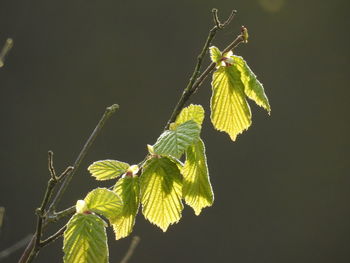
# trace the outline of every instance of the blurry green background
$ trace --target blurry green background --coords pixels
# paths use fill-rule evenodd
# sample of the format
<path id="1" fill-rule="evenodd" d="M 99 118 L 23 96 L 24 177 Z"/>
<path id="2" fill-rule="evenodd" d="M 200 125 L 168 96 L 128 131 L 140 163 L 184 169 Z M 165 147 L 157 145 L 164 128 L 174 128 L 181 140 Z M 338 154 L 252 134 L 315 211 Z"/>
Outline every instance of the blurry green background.
<path id="1" fill-rule="evenodd" d="M 56 170 L 60 171 L 72 163 L 106 107 L 114 103 L 120 104 L 120 110 L 107 124 L 73 180 L 59 208 L 66 208 L 85 196 L 86 192 L 99 185 L 106 186 L 113 183 L 96 183 L 89 175 L 86 168 L 93 161 L 108 158 L 134 163 L 142 160 L 146 153 L 146 144 L 154 144 L 192 72 L 196 58 L 212 25 L 210 9 L 217 7 L 221 18 L 226 18 L 232 9 L 238 9 L 238 14 L 230 26 L 218 34 L 213 44 L 223 48 L 239 33 L 241 24 L 247 26 L 250 34 L 249 44 L 240 46 L 237 53 L 245 58 L 264 85 L 272 107 L 271 117 L 252 103 L 253 126 L 233 143 L 226 134 L 214 131 L 209 119 L 210 80 L 206 81 L 191 102 L 203 104 L 207 112 L 202 136 L 206 142 L 209 168 L 215 196 L 214 207 L 205 209 L 199 218 L 186 206 L 181 221 L 164 233 L 139 215 L 133 234 L 141 236 L 141 242 L 130 262 L 189 262 L 290 263 L 350 262 L 349 104 L 349 0 L 324 1 L 276 0 L 227 1 L 193 0 L 179 1 L 73 0 L 69 1 L 19 0 L 0 0 L 0 46 L 9 37 L 14 38 L 14 46 L 0 72 L 1 155 L 0 206 L 7 208 L 0 236 L 0 251 L 8 247 L 34 230 L 36 218 L 33 211 L 40 203 L 48 177 L 47 166 L 47 150 L 54 150 Z M 62 239 L 41 252 L 36 262 L 60 262 Z M 110 262 L 119 262 L 127 250 L 131 238 L 110 243 Z M 18 251 L 2 262 L 16 262 L 22 251 Z"/>

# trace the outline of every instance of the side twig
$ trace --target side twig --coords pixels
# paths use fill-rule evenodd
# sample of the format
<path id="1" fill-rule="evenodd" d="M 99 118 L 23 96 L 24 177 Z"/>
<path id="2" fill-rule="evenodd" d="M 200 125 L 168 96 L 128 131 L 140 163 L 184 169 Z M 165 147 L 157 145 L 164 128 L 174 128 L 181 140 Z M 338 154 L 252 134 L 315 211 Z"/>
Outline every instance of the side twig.
<path id="1" fill-rule="evenodd" d="M 36 213 L 38 218 L 37 220 L 37 224 L 36 231 L 34 235 L 34 238 L 35 242 L 28 259 L 29 263 L 35 257 L 40 248 L 40 242 L 42 235 L 43 227 L 43 223 L 45 219 L 45 215 L 46 207 L 51 198 L 52 194 L 53 191 L 57 183 L 66 176 L 69 172 L 73 170 L 74 168 L 70 166 L 58 177 L 56 176 L 56 172 L 54 168 L 53 161 L 53 152 L 49 150 L 48 155 L 48 169 L 50 173 L 50 177 L 44 196 L 43 200 L 40 207 L 36 209 Z"/>
<path id="2" fill-rule="evenodd" d="M 193 84 L 191 96 L 194 92 L 196 92 L 199 87 L 208 76 L 215 68 L 216 65 L 213 61 L 203 72 L 198 78 L 194 84 Z M 244 42 L 244 39 L 242 35 L 241 34 L 237 36 L 236 39 L 223 50 L 223 53 L 225 53 L 237 47 L 239 44 Z"/>
<path id="3" fill-rule="evenodd" d="M 140 237 L 138 236 L 134 236 L 132 240 L 128 250 L 124 257 L 123 258 L 120 263 L 127 263 L 133 254 L 136 248 L 140 241 Z"/>
<path id="4" fill-rule="evenodd" d="M 171 123 L 174 122 L 177 116 L 193 93 L 194 91 L 193 86 L 195 83 L 200 72 L 200 71 L 204 57 L 206 54 L 212 41 L 214 38 L 218 30 L 222 29 L 231 22 L 237 11 L 235 10 L 232 11 L 229 17 L 223 24 L 219 21 L 217 13 L 217 9 L 212 9 L 212 13 L 215 25 L 209 32 L 209 34 L 206 40 L 201 52 L 197 58 L 197 62 L 194 69 L 189 81 L 172 113 L 170 118 L 167 123 L 164 129 L 168 129 Z M 207 73 L 208 74 L 211 72 Z"/>
<path id="5" fill-rule="evenodd" d="M 57 231 L 57 232 L 46 239 L 44 241 L 40 242 L 40 248 L 42 248 L 46 246 L 52 242 L 53 242 L 63 235 L 63 234 L 66 229 L 66 225 L 65 224 L 62 228 Z"/>
<path id="6" fill-rule="evenodd" d="M 27 245 L 30 241 L 33 235 L 31 234 L 30 234 L 26 236 L 25 237 L 18 241 L 10 247 L 9 247 L 5 249 L 0 252 L 0 261 L 4 259 L 13 253 Z"/>
<path id="7" fill-rule="evenodd" d="M 107 121 L 120 107 L 116 104 L 115 104 L 107 108 L 94 130 L 84 145 L 77 158 L 74 164 L 74 168 L 69 166 L 58 178 L 53 166 L 52 156 L 53 156 L 52 152 L 49 152 L 48 164 L 51 177 L 50 179 L 40 208 L 36 210 L 38 216 L 37 229 L 30 242 L 26 248 L 19 261 L 19 263 L 27 263 L 32 261 L 36 256 L 42 245 L 40 240 L 42 235 L 42 231 L 48 222 L 56 221 L 55 216 L 59 215 L 59 219 L 74 212 L 74 208 L 70 208 L 59 213 L 55 214 L 55 208 L 61 198 L 73 176 L 77 170 L 97 136 L 104 126 Z M 49 208 L 45 213 L 45 210 L 47 205 L 51 197 L 53 189 L 57 182 L 63 180 L 63 182 Z M 51 238 L 49 242 L 47 239 L 45 245 L 55 240 Z"/>
<path id="8" fill-rule="evenodd" d="M 46 223 L 56 222 L 63 218 L 67 217 L 74 214 L 76 210 L 76 209 L 75 205 L 63 210 L 58 212 L 54 212 L 53 215 L 48 216 L 46 219 Z"/>
<path id="9" fill-rule="evenodd" d="M 0 68 L 4 66 L 4 64 L 5 58 L 13 46 L 13 39 L 9 38 L 8 38 L 5 43 L 0 53 Z"/>
<path id="10" fill-rule="evenodd" d="M 94 130 L 86 142 L 79 154 L 75 162 L 74 163 L 74 169 L 67 175 L 62 184 L 50 206 L 49 211 L 49 213 L 52 213 L 55 209 L 66 189 L 72 178 L 79 167 L 82 161 L 96 138 L 102 129 L 109 118 L 119 109 L 119 105 L 115 104 L 106 109 L 102 117 Z"/>

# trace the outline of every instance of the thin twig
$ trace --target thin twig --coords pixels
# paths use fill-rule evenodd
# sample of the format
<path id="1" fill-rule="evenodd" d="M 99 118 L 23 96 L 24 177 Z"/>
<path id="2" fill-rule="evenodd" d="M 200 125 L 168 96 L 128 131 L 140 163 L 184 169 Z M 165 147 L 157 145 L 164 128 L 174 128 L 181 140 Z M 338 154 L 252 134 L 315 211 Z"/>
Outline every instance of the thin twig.
<path id="1" fill-rule="evenodd" d="M 63 218 L 74 214 L 76 210 L 76 209 L 75 205 L 64 210 L 57 212 L 56 212 L 52 215 L 48 216 L 46 219 L 46 223 L 49 223 L 58 221 Z"/>
<path id="2" fill-rule="evenodd" d="M 0 207 L 0 232 L 1 230 L 2 225 L 5 212 L 5 207 Z"/>
<path id="3" fill-rule="evenodd" d="M 190 79 L 179 100 L 172 113 L 170 118 L 167 123 L 164 129 L 168 129 L 171 123 L 175 121 L 177 116 L 181 111 L 185 104 L 202 83 L 202 81 L 198 82 L 197 78 L 200 73 L 200 69 L 203 61 L 203 59 L 208 50 L 212 40 L 213 40 L 218 30 L 223 28 L 231 22 L 236 12 L 235 10 L 232 11 L 229 17 L 224 24 L 221 24 L 217 16 L 217 9 L 213 9 L 212 12 L 214 20 L 215 25 L 209 32 L 209 34 L 202 50 L 200 54 L 197 58 L 197 62 L 194 70 Z M 203 73 L 201 76 L 204 80 L 216 66 L 212 63 Z"/>
<path id="4" fill-rule="evenodd" d="M 17 242 L 10 247 L 7 248 L 0 252 L 0 262 L 3 258 L 4 259 L 10 255 L 11 254 L 15 252 L 28 244 L 28 243 L 31 239 L 32 238 L 32 234 L 30 234 L 28 235 Z"/>
<path id="5" fill-rule="evenodd" d="M 49 213 L 52 213 L 55 209 L 66 189 L 71 180 L 75 173 L 78 169 L 82 161 L 96 138 L 104 126 L 107 120 L 119 109 L 119 105 L 115 104 L 113 106 L 107 107 L 102 117 L 94 130 L 86 142 L 79 154 L 74 164 L 74 169 L 65 177 L 63 182 L 52 202 L 49 209 Z"/>
<path id="6" fill-rule="evenodd" d="M 40 248 L 42 248 L 46 246 L 52 242 L 53 242 L 62 236 L 64 232 L 65 231 L 67 226 L 65 224 L 62 228 L 57 231 L 57 232 L 46 239 L 44 241 L 40 242 Z"/>
<path id="7" fill-rule="evenodd" d="M 30 242 L 26 248 L 19 261 L 19 263 L 27 263 L 32 261 L 35 257 L 40 248 L 41 241 L 42 229 L 46 226 L 48 222 L 56 221 L 52 219 L 55 215 L 55 208 L 60 200 L 68 185 L 72 177 L 76 171 L 79 167 L 83 159 L 93 143 L 95 139 L 104 126 L 106 122 L 119 108 L 118 104 L 114 104 L 106 109 L 102 117 L 94 130 L 86 142 L 78 156 L 74 164 L 74 167 L 69 166 L 59 177 L 52 178 L 53 165 L 52 162 L 52 155 L 49 151 L 49 168 L 51 176 L 44 197 L 41 207 L 37 211 L 38 217 L 36 234 L 34 234 Z M 51 197 L 52 191 L 56 183 L 61 179 L 64 180 L 62 184 L 50 206 L 47 212 L 44 214 L 46 206 Z M 44 221 L 44 218 L 50 218 L 50 221 Z M 70 214 L 66 211 L 66 213 L 60 215 L 66 215 Z M 71 209 L 69 212 L 71 213 Z"/>
<path id="8" fill-rule="evenodd" d="M 13 45 L 13 40 L 10 38 L 8 38 L 5 43 L 0 53 L 0 69 L 3 65 L 4 67 L 4 63 L 6 55 L 8 54 L 11 49 Z"/>
<path id="9" fill-rule="evenodd" d="M 221 28 L 222 25 L 218 17 L 218 10 L 214 8 L 213 10 L 212 8 L 212 12 L 214 23 L 215 24 L 217 28 Z"/>
<path id="10" fill-rule="evenodd" d="M 236 10 L 232 10 L 232 11 L 230 15 L 227 19 L 222 25 L 222 27 L 224 27 L 230 23 L 234 17 L 237 12 Z"/>
<path id="11" fill-rule="evenodd" d="M 52 151 L 48 151 L 48 168 L 52 179 L 56 180 L 57 177 L 56 174 L 53 163 L 53 153 Z"/>
<path id="12" fill-rule="evenodd" d="M 199 87 L 208 76 L 215 68 L 216 65 L 213 61 L 203 72 L 198 78 L 194 84 L 193 83 L 192 93 L 189 95 L 191 95 L 195 92 L 196 92 Z M 239 35 L 238 35 L 234 41 L 223 50 L 223 54 L 237 47 L 239 44 L 244 42 L 244 39 L 241 34 Z"/>
<path id="13" fill-rule="evenodd" d="M 38 218 L 37 220 L 37 224 L 36 231 L 34 235 L 34 245 L 31 251 L 27 260 L 29 262 L 33 259 L 34 259 L 36 255 L 40 248 L 41 236 L 42 236 L 43 228 L 43 224 L 45 219 L 45 215 L 46 207 L 51 198 L 52 194 L 53 191 L 56 185 L 63 176 L 57 177 L 56 174 L 53 163 L 53 153 L 52 151 L 48 151 L 48 169 L 50 173 L 51 178 L 49 179 L 47 187 L 44 196 L 43 200 L 40 207 L 36 209 L 36 213 Z M 70 170 L 74 168 L 70 167 L 65 170 Z M 61 174 L 64 175 L 65 173 Z"/>
<path id="14" fill-rule="evenodd" d="M 127 263 L 133 254 L 136 248 L 140 241 L 140 237 L 138 236 L 134 236 L 132 240 L 128 250 L 124 257 L 121 261 L 120 263 Z"/>
<path id="15" fill-rule="evenodd" d="M 19 263 L 24 263 L 28 262 L 29 257 L 34 247 L 36 238 L 36 235 L 33 235 L 29 243 L 25 249 L 21 257 L 18 262 Z"/>
<path id="16" fill-rule="evenodd" d="M 58 178 L 57 176 L 57 180 L 61 180 L 69 174 L 74 170 L 74 167 L 72 166 L 68 166 L 61 174 Z"/>

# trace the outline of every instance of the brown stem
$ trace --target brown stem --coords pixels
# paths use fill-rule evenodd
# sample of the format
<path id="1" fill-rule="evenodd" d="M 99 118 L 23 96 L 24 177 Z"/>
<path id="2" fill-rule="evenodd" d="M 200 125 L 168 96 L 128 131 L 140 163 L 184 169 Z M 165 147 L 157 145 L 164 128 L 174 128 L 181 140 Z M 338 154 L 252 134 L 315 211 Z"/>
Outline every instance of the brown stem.
<path id="1" fill-rule="evenodd" d="M 165 127 L 165 130 L 169 128 L 170 124 L 176 120 L 176 118 L 183 108 L 186 103 L 189 99 L 197 90 L 208 76 L 215 68 L 215 64 L 216 63 L 212 62 L 195 81 L 192 81 L 192 77 L 187 87 L 185 89 L 172 114 Z M 225 53 L 231 50 L 236 47 L 241 43 L 244 42 L 244 38 L 240 34 L 231 44 L 224 49 L 223 53 Z M 200 67 L 197 62 L 196 69 Z M 210 43 L 211 42 L 208 42 L 208 47 Z M 195 71 L 198 72 L 197 76 L 199 73 L 199 71 Z M 201 64 L 201 59 L 200 62 Z"/>
<path id="2" fill-rule="evenodd" d="M 75 162 L 74 163 L 74 168 L 65 178 L 55 197 L 51 204 L 49 209 L 49 213 L 53 212 L 55 209 L 66 189 L 72 178 L 79 167 L 82 161 L 96 138 L 102 129 L 109 118 L 119 109 L 119 105 L 115 104 L 113 106 L 107 107 L 102 117 L 94 130 L 84 145 L 77 158 Z"/>
<path id="3" fill-rule="evenodd" d="M 140 237 L 138 236 L 134 236 L 132 240 L 128 250 L 124 257 L 123 258 L 120 263 L 127 263 L 133 254 L 136 248 L 140 241 Z"/>
<path id="4" fill-rule="evenodd" d="M 19 261 L 19 263 L 27 263 L 32 261 L 36 256 L 41 247 L 41 243 L 42 229 L 46 226 L 48 222 L 53 221 L 55 214 L 55 208 L 60 200 L 68 185 L 72 177 L 80 165 L 83 159 L 87 153 L 94 141 L 97 136 L 104 126 L 106 122 L 119 108 L 118 104 L 114 104 L 106 109 L 106 110 L 96 127 L 86 142 L 84 146 L 78 156 L 74 164 L 74 167 L 69 166 L 58 178 L 54 170 L 52 161 L 53 153 L 49 150 L 48 164 L 51 177 L 48 183 L 44 197 L 42 202 L 41 207 L 36 210 L 38 217 L 36 233 L 33 236 L 30 242 L 26 248 Z M 50 206 L 47 212 L 45 213 L 46 206 L 50 199 L 54 188 L 56 184 L 59 180 L 63 180 L 62 184 Z M 72 210 L 68 210 L 64 215 L 70 214 Z M 56 239 L 50 239 L 45 245 L 55 240 Z M 50 218 L 50 220 L 46 221 L 46 218 Z"/>
<path id="5" fill-rule="evenodd" d="M 46 246 L 52 242 L 53 242 L 62 236 L 65 230 L 66 230 L 66 226 L 65 224 L 62 228 L 57 231 L 57 232 L 46 239 L 44 241 L 40 242 L 40 248 L 42 248 Z"/>

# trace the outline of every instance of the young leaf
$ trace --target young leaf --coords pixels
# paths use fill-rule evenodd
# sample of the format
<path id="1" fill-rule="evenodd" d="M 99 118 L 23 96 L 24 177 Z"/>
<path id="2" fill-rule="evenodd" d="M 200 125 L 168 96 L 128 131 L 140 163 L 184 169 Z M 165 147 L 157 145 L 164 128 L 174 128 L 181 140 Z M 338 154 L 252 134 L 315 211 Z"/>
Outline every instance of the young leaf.
<path id="1" fill-rule="evenodd" d="M 159 227 L 165 232 L 171 223 L 172 224 L 177 223 L 181 217 L 181 213 L 183 209 L 183 205 L 181 201 L 182 191 L 182 181 L 180 172 L 176 164 L 166 157 L 159 158 L 153 158 L 147 162 L 140 179 L 141 189 L 141 201 L 143 208 L 143 213 L 146 219 Z"/>
<path id="2" fill-rule="evenodd" d="M 115 236 L 117 240 L 125 237 L 129 235 L 132 231 L 133 227 L 135 223 L 135 218 L 138 211 L 140 201 L 139 196 L 140 195 L 139 178 L 130 176 L 126 176 L 123 178 L 119 179 L 115 186 L 114 190 L 122 199 L 123 203 L 123 207 L 121 213 L 116 217 L 111 219 L 110 221 L 113 226 L 114 232 L 115 232 Z"/>
<path id="3" fill-rule="evenodd" d="M 210 50 L 210 56 L 211 60 L 217 64 L 219 64 L 220 63 L 222 58 L 222 54 L 220 50 L 217 47 L 213 46 L 209 48 Z"/>
<path id="4" fill-rule="evenodd" d="M 176 119 L 175 123 L 178 125 L 180 125 L 186 122 L 187 121 L 192 120 L 196 122 L 197 124 L 201 126 L 204 119 L 204 110 L 202 106 L 200 105 L 195 105 L 191 104 L 183 109 L 182 110 Z"/>
<path id="5" fill-rule="evenodd" d="M 245 98 L 244 89 L 239 70 L 232 66 L 230 67 L 220 67 L 214 72 L 213 77 L 212 86 L 213 94 L 211 100 L 211 120 L 214 126 L 217 130 L 224 131 L 228 133 L 233 141 L 235 141 L 236 137 L 251 125 L 251 113 L 250 108 Z"/>
<path id="6" fill-rule="evenodd" d="M 88 212 L 88 213 L 90 212 L 86 203 L 84 200 L 78 200 L 76 203 L 75 209 L 76 207 L 76 213 L 82 214 Z"/>
<path id="7" fill-rule="evenodd" d="M 184 177 L 183 184 L 183 196 L 187 204 L 193 208 L 196 215 L 199 215 L 204 207 L 212 206 L 214 199 L 214 197 L 212 189 L 209 178 L 204 144 L 202 140 L 198 140 L 198 141 L 187 149 L 186 154 L 186 161 L 182 171 Z"/>
<path id="8" fill-rule="evenodd" d="M 268 111 L 270 113 L 271 110 L 268 99 L 265 93 L 263 86 L 259 81 L 256 76 L 249 67 L 246 62 L 242 57 L 238 56 L 233 56 L 233 57 L 235 61 L 234 66 L 236 66 L 240 72 L 241 74 L 241 79 L 244 85 L 244 91 L 246 95 L 258 105 L 262 107 Z"/>
<path id="9" fill-rule="evenodd" d="M 99 161 L 95 162 L 88 167 L 88 169 L 92 176 L 96 177 L 96 180 L 107 180 L 115 178 L 125 173 L 129 167 L 129 164 L 122 162 L 114 160 L 101 160 L 103 161 Z"/>
<path id="10" fill-rule="evenodd" d="M 176 158 L 180 158 L 184 152 L 187 148 L 189 146 L 197 140 L 198 140 L 200 131 L 200 127 L 194 120 L 190 120 L 178 126 L 173 130 L 168 130 L 161 134 L 154 146 L 154 153 L 161 155 L 170 155 Z"/>
<path id="11" fill-rule="evenodd" d="M 114 218 L 121 213 L 122 209 L 122 202 L 119 196 L 115 193 L 105 188 L 97 188 L 88 193 L 84 200 L 87 206 L 88 210 L 99 214 L 104 216 L 109 219 Z"/>
<path id="12" fill-rule="evenodd" d="M 107 263 L 109 255 L 108 254 L 107 238 L 105 228 L 105 222 L 95 214 L 75 214 L 70 220 L 67 225 L 67 228 L 64 233 L 63 249 L 64 253 L 64 257 L 63 259 L 64 263 Z"/>

